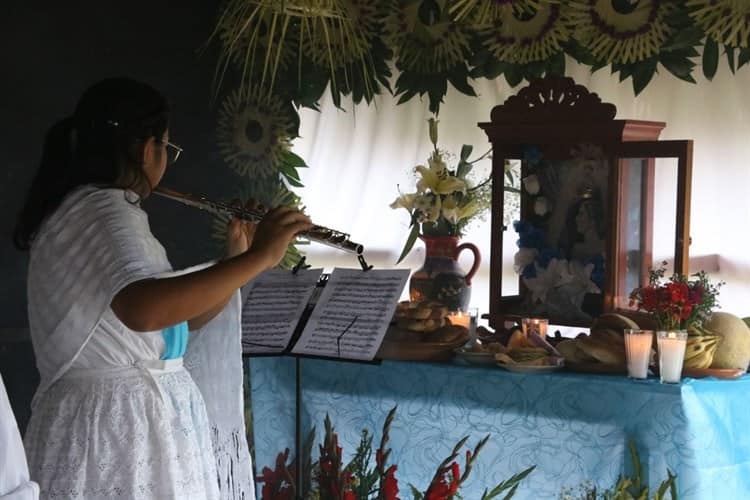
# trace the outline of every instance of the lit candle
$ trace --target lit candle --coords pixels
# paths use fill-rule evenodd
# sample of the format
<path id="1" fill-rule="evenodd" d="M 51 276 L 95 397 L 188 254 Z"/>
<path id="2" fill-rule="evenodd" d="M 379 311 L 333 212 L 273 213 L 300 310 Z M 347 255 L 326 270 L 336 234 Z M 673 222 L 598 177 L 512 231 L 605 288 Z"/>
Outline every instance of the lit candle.
<path id="1" fill-rule="evenodd" d="M 536 333 L 543 339 L 547 338 L 546 337 L 548 325 L 548 320 L 543 318 L 522 318 L 522 328 L 524 335 L 528 336 L 531 333 Z"/>
<path id="2" fill-rule="evenodd" d="M 681 378 L 681 374 L 686 345 L 687 335 L 687 331 L 657 331 L 657 342 L 659 354 L 659 364 L 661 383 L 679 383 Z"/>
<path id="3" fill-rule="evenodd" d="M 461 311 L 457 311 L 449 314 L 448 318 L 451 324 L 451 325 L 462 326 L 468 330 L 470 326 L 471 320 L 471 314 Z"/>
<path id="4" fill-rule="evenodd" d="M 650 361 L 651 351 L 653 336 L 653 331 L 647 330 L 625 329 L 624 335 L 628 374 L 632 378 L 639 379 L 643 379 L 647 378 L 649 361 Z"/>

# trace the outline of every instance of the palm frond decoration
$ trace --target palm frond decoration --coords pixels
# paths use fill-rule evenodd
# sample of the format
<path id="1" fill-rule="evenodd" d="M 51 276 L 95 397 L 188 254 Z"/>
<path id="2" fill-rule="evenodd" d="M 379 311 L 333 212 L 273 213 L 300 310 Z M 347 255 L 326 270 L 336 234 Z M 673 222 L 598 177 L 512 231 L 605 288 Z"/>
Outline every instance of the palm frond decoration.
<path id="1" fill-rule="evenodd" d="M 456 21 L 468 21 L 476 25 L 481 25 L 494 24 L 501 21 L 502 16 L 509 13 L 515 13 L 519 14 L 532 13 L 540 7 L 540 3 L 550 0 L 507 0 L 503 1 L 491 0 L 454 0 L 451 4 L 449 9 L 451 14 Z"/>
<path id="2" fill-rule="evenodd" d="M 384 21 L 386 41 L 394 51 L 396 66 L 401 72 L 396 84 L 396 94 L 401 96 L 399 103 L 403 103 L 416 95 L 429 94 L 431 112 L 437 113 L 449 81 L 458 91 L 471 96 L 477 95 L 467 81 L 469 72 L 466 62 L 470 52 L 470 35 L 466 26 L 453 20 L 448 8 L 449 4 L 448 0 L 394 0 Z"/>
<path id="3" fill-rule="evenodd" d="M 385 21 L 386 38 L 394 48 L 398 66 L 406 71 L 413 71 L 421 74 L 447 71 L 463 62 L 469 46 L 469 36 L 466 29 L 452 20 L 447 7 L 447 0 L 408 0 L 395 2 Z"/>
<path id="4" fill-rule="evenodd" d="M 300 208 L 301 200 L 297 195 L 288 189 L 279 176 L 258 180 L 243 180 L 242 185 L 231 194 L 230 198 L 244 200 L 253 199 L 270 208 L 283 205 Z M 230 216 L 214 214 L 212 218 L 211 227 L 211 235 L 219 250 L 222 250 L 226 240 L 227 225 L 230 220 Z M 299 261 L 303 255 L 297 246 L 306 242 L 296 242 L 288 246 L 286 253 L 278 267 L 282 269 L 292 269 Z"/>
<path id="5" fill-rule="evenodd" d="M 216 78 L 216 86 L 218 90 L 231 62 L 239 63 L 241 88 L 258 87 L 266 89 L 274 89 L 280 79 L 294 78 L 299 84 L 303 77 L 301 71 L 303 60 L 310 59 L 328 70 L 332 89 L 338 89 L 336 70 L 343 65 L 357 61 L 365 61 L 368 49 L 366 23 L 357 22 L 357 16 L 363 12 L 353 7 L 367 2 L 355 2 L 351 0 L 228 0 L 211 38 L 221 40 L 221 52 Z"/>
<path id="6" fill-rule="evenodd" d="M 750 43 L 750 3 L 746 0 L 687 0 L 686 5 L 690 10 L 690 15 L 698 26 L 710 37 L 718 43 L 731 47 L 747 48 Z"/>
<path id="7" fill-rule="evenodd" d="M 294 113 L 293 107 L 284 103 L 278 96 L 268 94 L 256 88 L 246 93 L 238 89 L 229 95 L 223 103 L 219 115 L 217 130 L 217 139 L 219 150 L 227 164 L 239 175 L 251 177 L 268 177 L 276 174 L 285 151 L 290 148 L 292 138 L 296 136 Z"/>
<path id="8" fill-rule="evenodd" d="M 369 104 L 375 95 L 380 94 L 383 87 L 390 91 L 389 79 L 391 74 L 388 62 L 393 54 L 383 41 L 383 25 L 382 21 L 385 16 L 385 2 L 381 0 L 342 0 L 342 5 L 345 9 L 347 18 L 353 22 L 354 30 L 347 30 L 339 23 L 332 23 L 333 29 L 330 34 L 330 51 L 335 55 L 332 63 L 327 58 L 328 48 L 321 46 L 303 50 L 311 55 L 312 63 L 322 69 L 333 68 L 332 79 L 336 82 L 336 86 L 331 86 L 332 97 L 335 105 L 340 107 L 342 95 L 352 94 L 353 102 L 358 103 L 364 98 Z M 347 38 L 349 33 L 354 33 L 357 37 L 351 40 Z"/>
<path id="9" fill-rule="evenodd" d="M 571 21 L 575 27 L 574 37 L 582 45 L 589 50 L 596 59 L 603 62 L 625 64 L 636 63 L 657 55 L 667 39 L 674 33 L 666 19 L 677 11 L 677 6 L 674 0 L 571 0 L 569 4 Z"/>
<path id="10" fill-rule="evenodd" d="M 569 21 L 567 17 L 569 10 L 566 6 L 555 3 L 544 3 L 540 2 L 538 8 L 525 11 L 516 11 L 508 9 L 502 12 L 494 25 L 480 30 L 483 45 L 495 59 L 506 63 L 523 64 L 550 59 L 557 54 L 562 52 L 564 43 L 570 38 Z"/>

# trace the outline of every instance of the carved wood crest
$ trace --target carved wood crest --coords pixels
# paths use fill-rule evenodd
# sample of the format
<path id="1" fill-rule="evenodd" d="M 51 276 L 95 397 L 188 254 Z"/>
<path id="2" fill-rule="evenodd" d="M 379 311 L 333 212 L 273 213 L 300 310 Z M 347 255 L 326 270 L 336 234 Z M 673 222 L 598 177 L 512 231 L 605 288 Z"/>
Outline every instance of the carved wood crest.
<path id="1" fill-rule="evenodd" d="M 612 121 L 616 114 L 616 107 L 612 104 L 603 102 L 596 93 L 589 92 L 584 86 L 576 84 L 573 79 L 566 77 L 549 76 L 532 81 L 516 95 L 510 97 L 502 104 L 494 107 L 491 113 L 492 124 L 507 122 L 512 123 L 553 122 Z"/>

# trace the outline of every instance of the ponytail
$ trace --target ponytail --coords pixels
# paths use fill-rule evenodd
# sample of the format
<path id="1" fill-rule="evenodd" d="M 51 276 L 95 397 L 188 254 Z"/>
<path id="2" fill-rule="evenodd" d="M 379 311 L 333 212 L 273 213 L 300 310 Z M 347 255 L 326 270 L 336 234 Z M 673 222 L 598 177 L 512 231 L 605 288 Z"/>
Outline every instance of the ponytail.
<path id="1" fill-rule="evenodd" d="M 21 250 L 28 250 L 38 228 L 44 217 L 58 206 L 70 188 L 70 172 L 74 154 L 73 149 L 76 141 L 72 116 L 56 122 L 48 131 L 45 138 L 40 166 L 33 180 L 24 205 L 19 215 L 13 236 L 15 246 Z"/>
<path id="2" fill-rule="evenodd" d="M 13 236 L 15 246 L 21 250 L 29 250 L 43 220 L 57 208 L 68 193 L 77 187 L 89 184 L 127 189 L 148 189 L 150 185 L 142 168 L 131 156 L 130 149 L 137 142 L 153 137 L 160 141 L 168 126 L 169 107 L 165 98 L 157 91 L 146 84 L 125 78 L 109 78 L 95 84 L 84 92 L 73 115 L 54 124 L 47 132 L 39 168 L 33 180 L 24 205 L 18 217 Z"/>

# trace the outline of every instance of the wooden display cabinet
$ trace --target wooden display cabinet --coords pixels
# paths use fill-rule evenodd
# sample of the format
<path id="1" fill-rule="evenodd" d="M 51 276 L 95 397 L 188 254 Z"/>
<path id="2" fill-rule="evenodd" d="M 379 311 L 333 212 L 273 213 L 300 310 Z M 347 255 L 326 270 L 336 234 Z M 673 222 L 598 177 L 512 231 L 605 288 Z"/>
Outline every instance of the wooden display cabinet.
<path id="1" fill-rule="evenodd" d="M 688 259 L 692 140 L 658 141 L 666 123 L 634 120 L 616 120 L 616 106 L 602 102 L 598 96 L 566 77 L 547 77 L 536 81 L 491 110 L 491 122 L 478 124 L 486 132 L 493 149 L 493 197 L 491 217 L 490 308 L 489 318 L 491 327 L 500 328 L 507 321 L 526 316 L 548 317 L 551 324 L 587 327 L 598 314 L 609 311 L 629 311 L 628 298 L 630 290 L 648 281 L 648 272 L 657 257 L 671 262 L 670 272 L 687 273 Z M 520 220 L 543 235 L 544 243 L 537 246 L 537 257 L 531 268 L 522 265 L 526 277 L 518 276 L 518 294 L 503 296 L 503 238 L 515 237 L 514 228 L 503 226 L 505 199 L 504 181 L 506 160 L 521 161 L 521 178 L 535 176 L 538 192 L 533 194 L 521 184 Z M 556 255 L 554 264 L 562 269 L 576 270 L 574 283 L 582 282 L 590 263 L 596 273 L 598 294 L 588 290 L 580 300 L 580 286 L 570 285 L 570 290 L 549 288 L 546 295 L 542 281 L 553 282 L 556 274 L 536 262 L 542 253 Z M 674 230 L 655 232 L 654 221 L 659 218 L 661 228 L 674 216 Z M 664 191 L 674 195 L 663 200 L 655 205 L 655 197 Z M 554 291 L 554 305 L 550 301 L 549 291 Z M 663 242 L 668 232 L 673 241 Z M 565 309 L 566 300 L 570 300 L 572 307 Z M 656 247 L 660 249 L 659 255 L 653 255 Z M 545 206 L 550 210 L 540 216 Z M 579 310 L 571 310 L 580 302 Z"/>

